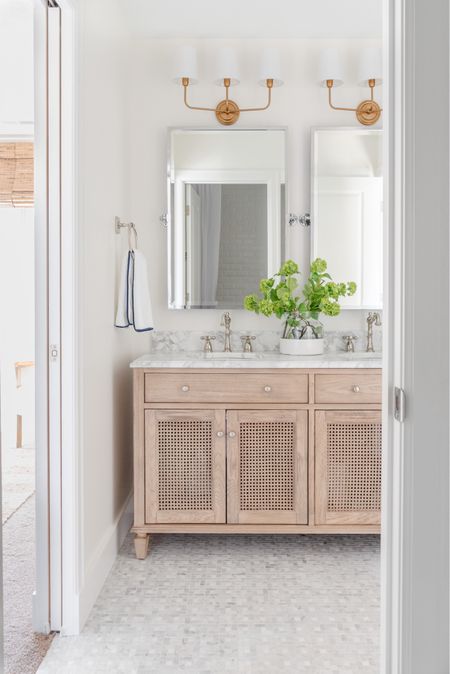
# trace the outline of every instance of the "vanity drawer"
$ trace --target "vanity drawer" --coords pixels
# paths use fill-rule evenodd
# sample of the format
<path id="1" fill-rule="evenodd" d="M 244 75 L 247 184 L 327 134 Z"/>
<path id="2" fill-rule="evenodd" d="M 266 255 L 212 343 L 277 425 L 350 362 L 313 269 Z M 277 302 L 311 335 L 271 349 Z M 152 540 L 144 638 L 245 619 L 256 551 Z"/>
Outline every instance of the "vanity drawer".
<path id="1" fill-rule="evenodd" d="M 186 372 L 186 374 L 174 373 L 146 373 L 144 392 L 146 403 L 157 402 L 166 402 L 241 403 L 263 403 L 267 402 L 292 403 L 308 403 L 308 375 L 296 374 L 265 374 L 259 373 L 251 374 L 235 373 L 203 374 Z"/>
<path id="2" fill-rule="evenodd" d="M 356 372 L 351 374 L 315 374 L 315 403 L 368 403 L 381 404 L 381 374 L 359 374 Z"/>

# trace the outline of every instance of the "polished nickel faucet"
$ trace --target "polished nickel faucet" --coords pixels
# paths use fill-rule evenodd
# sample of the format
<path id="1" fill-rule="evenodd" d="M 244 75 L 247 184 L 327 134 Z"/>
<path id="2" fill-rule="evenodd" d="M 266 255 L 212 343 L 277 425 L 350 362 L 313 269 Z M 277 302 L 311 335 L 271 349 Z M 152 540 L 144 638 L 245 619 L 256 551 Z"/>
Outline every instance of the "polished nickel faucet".
<path id="1" fill-rule="evenodd" d="M 222 316 L 220 325 L 225 327 L 224 334 L 224 352 L 232 352 L 231 343 L 231 328 L 230 330 L 231 322 L 231 317 L 229 312 L 225 312 Z"/>
<path id="2" fill-rule="evenodd" d="M 381 326 L 381 318 L 379 312 L 369 312 L 367 319 L 367 343 L 366 352 L 374 352 L 373 341 L 373 325 Z"/>

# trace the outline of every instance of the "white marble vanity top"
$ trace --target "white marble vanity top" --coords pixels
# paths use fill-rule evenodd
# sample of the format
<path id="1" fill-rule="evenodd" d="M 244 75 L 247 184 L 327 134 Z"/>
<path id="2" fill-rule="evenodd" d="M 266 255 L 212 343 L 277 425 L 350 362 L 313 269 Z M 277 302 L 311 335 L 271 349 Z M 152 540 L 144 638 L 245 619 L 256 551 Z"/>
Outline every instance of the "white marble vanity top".
<path id="1" fill-rule="evenodd" d="M 274 352 L 258 352 L 250 354 L 236 354 L 230 357 L 224 353 L 216 352 L 212 355 L 201 352 L 156 352 L 141 356 L 130 364 L 130 368 L 188 368 L 223 369 L 237 368 L 242 369 L 275 368 L 382 368 L 382 359 L 380 353 L 361 353 L 331 352 L 316 356 L 288 356 Z"/>

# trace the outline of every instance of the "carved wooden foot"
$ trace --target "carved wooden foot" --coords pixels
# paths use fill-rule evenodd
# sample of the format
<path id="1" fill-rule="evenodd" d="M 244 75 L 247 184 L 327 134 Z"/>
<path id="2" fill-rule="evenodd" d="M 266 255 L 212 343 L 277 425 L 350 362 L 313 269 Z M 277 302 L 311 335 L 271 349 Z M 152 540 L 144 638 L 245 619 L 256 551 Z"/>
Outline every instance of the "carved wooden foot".
<path id="1" fill-rule="evenodd" d="M 134 539 L 135 549 L 136 558 L 142 560 L 146 559 L 148 551 L 150 535 L 148 534 L 136 534 Z"/>

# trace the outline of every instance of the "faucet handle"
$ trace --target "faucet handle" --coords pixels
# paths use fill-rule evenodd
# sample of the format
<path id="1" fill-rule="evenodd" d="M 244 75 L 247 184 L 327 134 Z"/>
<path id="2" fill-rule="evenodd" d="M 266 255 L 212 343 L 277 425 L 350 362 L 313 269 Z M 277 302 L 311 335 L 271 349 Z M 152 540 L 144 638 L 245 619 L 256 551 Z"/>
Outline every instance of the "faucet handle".
<path id="1" fill-rule="evenodd" d="M 355 335 L 350 334 L 348 335 L 341 336 L 344 341 L 345 339 L 346 351 L 350 353 L 354 351 L 354 341 L 358 339 L 359 338 Z"/>
<path id="2" fill-rule="evenodd" d="M 241 336 L 241 340 L 243 343 L 243 352 L 245 353 L 249 353 L 253 352 L 253 348 L 252 343 L 256 338 L 255 336 L 249 335 L 244 335 L 246 336 Z"/>
<path id="3" fill-rule="evenodd" d="M 204 348 L 204 352 L 212 352 L 213 350 L 212 344 L 212 340 L 214 340 L 217 338 L 214 336 L 207 335 L 201 337 L 201 340 L 205 341 Z"/>

